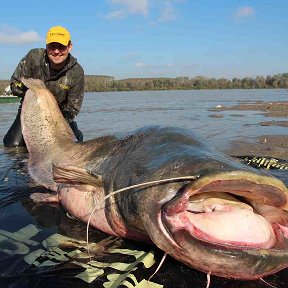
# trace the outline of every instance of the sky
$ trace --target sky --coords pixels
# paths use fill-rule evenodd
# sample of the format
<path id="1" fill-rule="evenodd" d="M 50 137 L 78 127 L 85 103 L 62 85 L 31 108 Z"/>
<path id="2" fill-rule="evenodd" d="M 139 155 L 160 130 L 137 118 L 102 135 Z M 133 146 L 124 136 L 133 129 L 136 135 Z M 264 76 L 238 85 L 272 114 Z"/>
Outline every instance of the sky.
<path id="1" fill-rule="evenodd" d="M 106 75 L 121 79 L 139 77 L 179 77 L 183 76 L 191 78 L 199 76 L 231 79 L 235 77 L 239 78 L 274 75 L 288 72 L 288 0 L 254 0 L 249 1 L 219 0 L 105 0 L 71 0 L 49 1 L 13 0 L 15 1 L 1 1 L 0 16 L 0 79 L 9 79 L 20 61 L 32 48 L 45 47 L 45 37 L 49 28 L 58 25 L 64 26 L 70 31 L 73 45 L 72 54 L 83 67 L 86 75 Z"/>

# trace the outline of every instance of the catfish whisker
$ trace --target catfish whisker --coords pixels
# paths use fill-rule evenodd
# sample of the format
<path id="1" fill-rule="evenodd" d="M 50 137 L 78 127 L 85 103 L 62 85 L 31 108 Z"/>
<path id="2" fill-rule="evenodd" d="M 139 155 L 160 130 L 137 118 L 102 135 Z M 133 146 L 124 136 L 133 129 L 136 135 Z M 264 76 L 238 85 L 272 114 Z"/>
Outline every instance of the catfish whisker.
<path id="1" fill-rule="evenodd" d="M 260 278 L 260 280 L 269 286 L 273 288 L 277 288 L 277 287 L 269 283 L 262 278 Z"/>
<path id="2" fill-rule="evenodd" d="M 210 270 L 207 274 L 207 283 L 206 288 L 209 288 L 211 283 L 211 272 Z"/>
<path id="3" fill-rule="evenodd" d="M 165 257 L 169 254 L 166 252 L 165 252 L 159 264 L 153 274 L 149 277 L 147 281 L 148 281 L 148 286 L 149 284 L 149 282 L 153 276 L 157 273 L 163 264 L 165 259 L 167 258 Z"/>
<path id="4" fill-rule="evenodd" d="M 112 192 L 105 196 L 103 200 L 96 204 L 92 211 L 91 212 L 88 219 L 86 229 L 86 236 L 87 250 L 90 260 L 91 260 L 90 252 L 89 247 L 89 229 L 90 223 L 92 216 L 99 206 L 103 203 L 110 197 L 119 193 L 135 188 L 143 187 L 151 185 L 155 185 L 170 182 L 180 181 L 195 180 L 199 178 L 199 174 L 195 176 L 185 176 L 170 178 L 145 182 L 125 187 L 118 190 Z"/>

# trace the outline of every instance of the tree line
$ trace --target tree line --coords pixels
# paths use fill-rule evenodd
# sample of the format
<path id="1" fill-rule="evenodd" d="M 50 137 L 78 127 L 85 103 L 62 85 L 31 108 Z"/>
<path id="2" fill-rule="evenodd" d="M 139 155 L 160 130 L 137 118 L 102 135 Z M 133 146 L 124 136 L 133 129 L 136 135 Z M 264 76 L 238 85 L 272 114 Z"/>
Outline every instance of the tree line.
<path id="1" fill-rule="evenodd" d="M 223 78 L 210 78 L 202 76 L 198 76 L 193 78 L 186 77 L 166 78 L 132 78 L 117 80 L 112 76 L 100 75 L 85 75 L 85 92 L 121 91 L 130 91 L 153 90 L 181 90 L 188 89 L 186 90 L 201 89 L 264 89 L 268 88 L 270 89 L 279 88 L 288 89 L 288 72 L 271 76 L 258 76 L 254 78 L 250 77 L 240 78 L 233 78 L 232 80 Z M 9 80 L 0 80 L 0 93 L 3 94 L 5 89 L 9 84 Z"/>
<path id="2" fill-rule="evenodd" d="M 85 83 L 85 87 L 86 91 L 100 92 L 101 91 L 130 91 L 153 90 L 176 90 L 185 89 L 189 90 L 196 89 L 259 89 L 288 88 L 288 73 L 284 73 L 271 76 L 258 76 L 255 78 L 250 77 L 240 78 L 233 78 L 232 80 L 223 78 L 218 79 L 199 76 L 192 78 L 187 77 L 165 78 L 131 78 L 119 80 L 116 80 L 112 77 L 107 77 L 104 79 L 98 78 L 94 76 L 86 76 Z"/>

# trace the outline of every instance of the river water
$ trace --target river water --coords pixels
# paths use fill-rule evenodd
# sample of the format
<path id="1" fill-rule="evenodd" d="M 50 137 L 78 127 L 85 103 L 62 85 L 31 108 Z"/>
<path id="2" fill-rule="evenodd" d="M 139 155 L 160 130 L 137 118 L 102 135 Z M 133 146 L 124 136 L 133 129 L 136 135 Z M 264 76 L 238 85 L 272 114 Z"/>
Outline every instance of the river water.
<path id="1" fill-rule="evenodd" d="M 26 171 L 27 152 L 17 149 L 7 149 L 3 147 L 2 139 L 15 118 L 19 104 L 13 104 L 0 104 L 0 249 L 0 287 L 72 287 L 118 287 L 107 282 L 100 277 L 90 283 L 79 279 L 83 269 L 92 270 L 94 274 L 100 273 L 98 268 L 91 268 L 91 262 L 85 264 L 77 262 L 76 269 L 67 259 L 67 252 L 52 251 L 47 248 L 48 239 L 59 234 L 78 239 L 80 230 L 85 240 L 85 226 L 70 219 L 59 207 L 37 206 L 27 196 L 42 188 L 32 186 Z M 266 117 L 258 111 L 212 111 L 217 105 L 226 106 L 231 106 L 244 103 L 287 101 L 288 91 L 283 89 L 265 90 L 218 90 L 117 92 L 97 93 L 86 93 L 81 111 L 76 120 L 84 135 L 84 141 L 104 135 L 130 131 L 144 126 L 153 125 L 175 126 L 195 130 L 216 146 L 220 150 L 225 150 L 234 141 L 249 141 L 256 137 L 263 135 L 287 134 L 287 127 L 253 125 L 263 121 L 287 121 L 287 119 Z M 165 271 L 159 272 L 154 281 L 166 287 L 206 287 L 206 276 L 202 273 L 195 271 L 171 259 L 166 262 Z M 147 248 L 137 244 L 124 241 L 121 245 L 110 239 L 102 246 L 108 251 L 114 245 L 121 247 L 126 251 L 127 247 L 132 251 L 141 250 L 148 258 L 152 249 L 158 264 L 161 259 L 161 253 L 153 248 Z M 262 281 L 245 282 L 220 279 L 216 277 L 210 287 L 269 287 Z M 267 279 L 277 287 L 287 287 L 287 270 Z M 95 236 L 94 241 L 102 241 L 108 237 L 99 233 Z M 130 271 L 144 271 L 136 260 L 138 264 Z M 116 273 L 104 269 L 107 279 Z M 77 277 L 69 271 L 76 270 L 80 273 Z M 137 279 L 141 278 L 139 273 L 134 275 Z M 122 287 L 137 287 L 130 284 Z M 101 258 L 101 266 L 105 261 Z M 148 274 L 154 273 L 149 270 Z"/>
<path id="2" fill-rule="evenodd" d="M 196 130 L 219 147 L 228 143 L 232 140 L 243 139 L 247 139 L 264 134 L 276 134 L 287 133 L 287 128 L 251 125 L 248 130 L 242 127 L 249 127 L 245 124 L 256 124 L 261 121 L 269 121 L 269 118 L 263 116 L 257 111 L 225 111 L 220 113 L 209 111 L 219 105 L 226 106 L 231 106 L 244 102 L 253 103 L 257 101 L 287 101 L 288 97 L 287 90 L 203 90 L 189 91 L 158 91 L 91 93 L 86 94 L 83 109 L 77 119 L 79 125 L 83 131 L 86 139 L 90 139 L 105 134 L 109 134 L 121 131 L 129 131 L 145 125 L 165 125 L 176 126 Z M 275 120 L 284 120 L 280 118 L 274 119 Z"/>
<path id="3" fill-rule="evenodd" d="M 84 134 L 85 140 L 108 134 L 113 134 L 119 132 L 127 132 L 143 126 L 152 125 L 165 125 L 181 127 L 196 130 L 205 137 L 220 147 L 227 144 L 232 140 L 243 139 L 248 139 L 265 134 L 287 134 L 287 128 L 283 127 L 250 125 L 248 130 L 242 127 L 248 127 L 247 124 L 256 124 L 262 121 L 277 120 L 286 120 L 288 119 L 276 118 L 270 119 L 262 115 L 257 111 L 226 111 L 218 112 L 208 111 L 219 105 L 226 106 L 232 106 L 241 103 L 252 103 L 262 101 L 287 101 L 288 97 L 288 91 L 283 89 L 261 90 L 195 90 L 161 91 L 121 92 L 116 92 L 86 93 L 84 99 L 82 109 L 76 120 L 80 128 Z M 4 135 L 12 123 L 17 112 L 18 103 L 10 104 L 0 105 L 0 138 L 2 139 Z"/>

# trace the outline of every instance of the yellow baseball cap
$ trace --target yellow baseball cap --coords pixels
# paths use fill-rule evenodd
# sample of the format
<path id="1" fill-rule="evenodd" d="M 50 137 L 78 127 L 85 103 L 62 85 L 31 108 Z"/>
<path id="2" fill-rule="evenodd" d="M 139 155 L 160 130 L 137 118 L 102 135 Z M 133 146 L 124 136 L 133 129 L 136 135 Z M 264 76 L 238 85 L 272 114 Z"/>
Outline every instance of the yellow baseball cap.
<path id="1" fill-rule="evenodd" d="M 71 39 L 70 34 L 68 30 L 61 26 L 56 26 L 49 29 L 46 36 L 46 44 L 49 44 L 53 42 L 59 43 L 65 46 L 67 46 L 69 42 Z"/>

